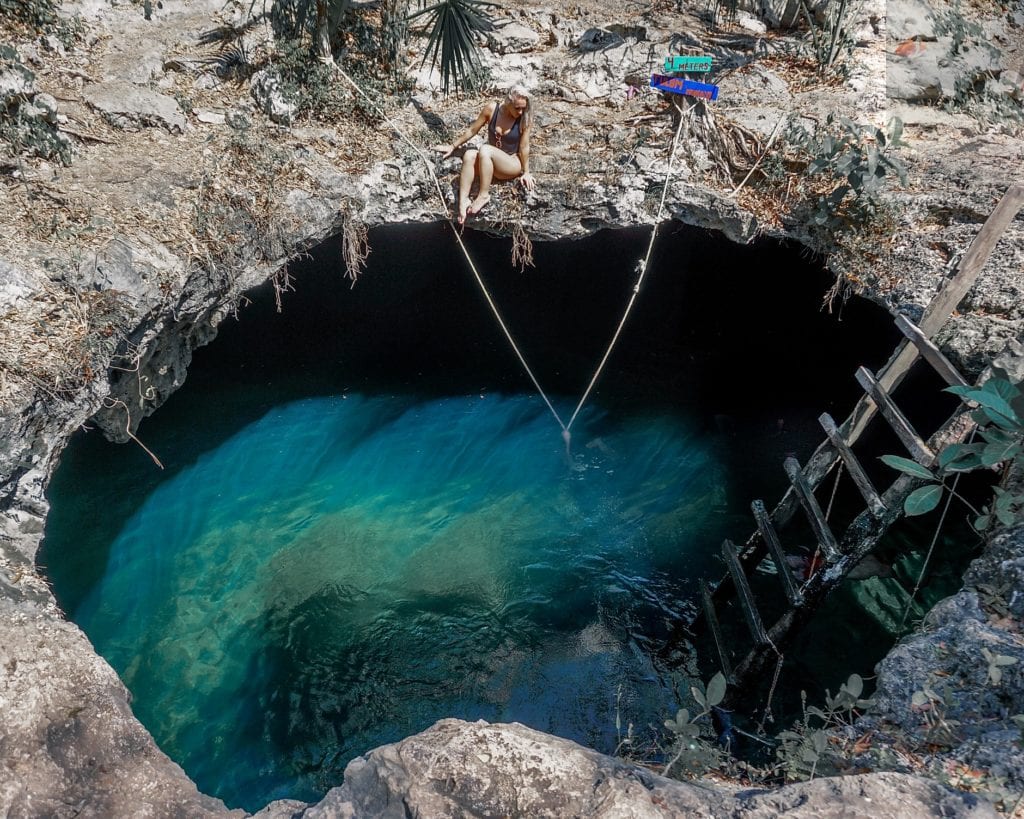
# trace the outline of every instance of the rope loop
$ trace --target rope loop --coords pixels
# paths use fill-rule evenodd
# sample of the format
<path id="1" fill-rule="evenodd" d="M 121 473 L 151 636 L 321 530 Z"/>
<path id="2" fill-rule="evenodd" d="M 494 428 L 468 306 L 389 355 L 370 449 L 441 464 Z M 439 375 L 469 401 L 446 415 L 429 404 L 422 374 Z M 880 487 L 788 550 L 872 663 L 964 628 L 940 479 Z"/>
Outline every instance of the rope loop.
<path id="1" fill-rule="evenodd" d="M 332 62 L 333 67 L 352 87 L 394 130 L 401 139 L 408 144 L 424 163 L 431 178 L 446 220 L 452 228 L 457 242 L 496 320 L 528 377 L 561 429 L 568 450 L 571 439 L 570 430 L 604 369 L 635 303 L 652 254 L 655 239 L 663 211 L 672 171 L 672 166 L 684 120 L 683 112 L 676 103 L 672 103 L 680 115 L 670 154 L 667 171 L 658 210 L 646 254 L 637 264 L 638 278 L 632 289 L 632 294 L 617 328 L 586 389 L 567 423 L 563 421 L 532 371 L 500 312 L 470 255 L 462 239 L 461 233 L 454 223 L 433 164 L 424 153 L 405 133 L 362 89 L 340 66 Z"/>

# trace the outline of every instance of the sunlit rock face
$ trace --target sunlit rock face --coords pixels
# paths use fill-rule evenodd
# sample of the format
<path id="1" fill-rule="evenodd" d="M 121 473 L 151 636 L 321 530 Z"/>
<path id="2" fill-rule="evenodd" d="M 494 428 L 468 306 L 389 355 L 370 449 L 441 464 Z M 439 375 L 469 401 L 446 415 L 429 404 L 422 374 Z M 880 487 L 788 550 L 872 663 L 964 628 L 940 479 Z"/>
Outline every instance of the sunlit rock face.
<path id="1" fill-rule="evenodd" d="M 210 134 L 198 124 L 246 128 L 254 117 L 231 102 L 226 115 L 200 110 L 179 135 L 141 122 L 118 145 L 83 141 L 70 180 L 53 196 L 55 222 L 41 217 L 42 199 L 18 206 L 18 228 L 9 232 L 0 278 L 4 340 L 16 337 L 11 362 L 42 339 L 62 350 L 67 339 L 54 335 L 46 294 L 57 285 L 65 294 L 101 292 L 117 303 L 115 322 L 94 325 L 95 338 L 116 339 L 84 359 L 74 344 L 73 381 L 5 384 L 0 408 L 0 592 L 5 600 L 5 727 L 4 757 L 15 776 L 0 783 L 0 807 L 13 814 L 52 814 L 71 804 L 104 815 L 200 814 L 220 810 L 162 755 L 128 710 L 127 695 L 76 628 L 66 625 L 34 563 L 47 512 L 44 490 L 67 439 L 87 420 L 122 441 L 181 385 L 195 348 L 209 341 L 245 291 L 274 275 L 284 263 L 337 232 L 350 213 L 365 224 L 434 221 L 442 208 L 427 195 L 433 183 L 418 159 L 404 152 L 356 169 L 338 157 L 323 129 L 298 129 L 284 136 L 302 182 L 277 191 L 273 236 L 233 212 L 230 245 L 214 260 L 187 235 L 172 253 L 163 233 L 183 227 L 189 217 L 187 192 L 203 188 L 222 152 L 203 149 Z M 621 7 L 591 3 L 559 14 L 522 8 L 519 23 L 543 35 L 533 52 L 519 52 L 530 37 L 494 47 L 498 82 L 521 76 L 544 88 L 548 142 L 536 159 L 546 181 L 527 209 L 523 225 L 536 238 L 576 237 L 599 228 L 652 222 L 656 192 L 666 179 L 669 133 L 665 116 L 653 145 L 636 144 L 637 129 L 624 120 L 650 114 L 627 95 L 630 86 L 643 85 L 648 63 L 633 77 L 635 55 L 668 44 L 681 22 L 665 12 L 643 26 L 623 25 Z M 788 78 L 755 65 L 732 73 L 721 85 L 741 120 L 763 137 L 794 107 L 821 121 L 829 111 L 856 112 L 880 121 L 897 112 L 907 121 L 912 184 L 897 194 L 902 216 L 884 256 L 857 282 L 873 300 L 917 318 L 1006 187 L 1006 169 L 1020 165 L 1020 139 L 997 128 L 981 133 L 972 118 L 928 108 L 891 109 L 884 96 L 884 28 L 877 4 L 868 4 L 857 28 L 859 59 L 848 82 L 833 89 L 788 87 Z M 77 4 L 94 30 L 61 74 L 74 83 L 58 101 L 58 116 L 99 116 L 74 100 L 85 83 L 130 79 L 138 84 L 172 85 L 183 64 L 171 59 L 178 46 L 211 26 L 221 3 L 163 4 L 153 22 L 131 5 Z M 1019 218 L 1003 237 L 981 281 L 939 338 L 971 370 L 1021 330 L 1021 225 Z M 722 230 L 733 240 L 746 241 L 759 230 L 805 239 L 807 225 L 766 226 L 719 185 L 710 184 L 708 157 L 696 145 L 690 159 L 677 167 L 666 201 L 667 213 L 679 221 Z M 577 50 L 586 32 L 597 27 L 622 40 L 581 60 Z M 626 149 L 607 159 L 611 176 L 579 161 L 589 148 L 607 143 Z M 53 229 L 74 209 L 85 215 L 83 235 L 64 229 L 55 250 Z M 45 162 L 23 187 L 54 191 L 53 167 Z M 52 36 L 45 46 L 25 45 L 22 56 L 64 52 Z M 130 217 L 99 241 L 90 230 L 124 214 Z M 441 119 L 448 128 L 463 126 L 467 111 L 451 109 Z M 421 112 L 410 109 L 401 123 L 411 133 L 423 127 Z M 164 93 L 172 127 L 181 120 Z M 543 70 L 558 65 L 556 81 L 547 82 Z M 499 232 L 508 228 L 495 222 L 480 225 Z"/>

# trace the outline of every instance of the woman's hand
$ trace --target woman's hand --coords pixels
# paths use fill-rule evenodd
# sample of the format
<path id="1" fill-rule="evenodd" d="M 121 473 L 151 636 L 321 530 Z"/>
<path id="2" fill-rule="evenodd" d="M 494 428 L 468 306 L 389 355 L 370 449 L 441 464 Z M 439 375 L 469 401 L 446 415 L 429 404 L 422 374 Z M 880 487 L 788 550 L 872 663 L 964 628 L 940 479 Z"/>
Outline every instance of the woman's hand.
<path id="1" fill-rule="evenodd" d="M 521 175 L 518 180 L 527 191 L 532 191 L 535 186 L 535 181 L 533 175 L 528 172 Z"/>
<path id="2" fill-rule="evenodd" d="M 451 144 L 441 145 L 434 146 L 433 150 L 442 153 L 441 161 L 445 160 L 453 155 L 458 146 Z"/>

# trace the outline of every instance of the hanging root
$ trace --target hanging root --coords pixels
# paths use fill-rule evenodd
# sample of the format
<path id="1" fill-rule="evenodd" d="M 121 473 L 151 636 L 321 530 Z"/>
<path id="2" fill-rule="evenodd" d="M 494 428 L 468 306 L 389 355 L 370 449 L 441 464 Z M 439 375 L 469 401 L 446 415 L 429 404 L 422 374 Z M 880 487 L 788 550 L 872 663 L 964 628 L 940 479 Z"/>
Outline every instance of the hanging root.
<path id="1" fill-rule="evenodd" d="M 534 267 L 535 265 L 533 257 L 533 245 L 531 240 L 525 231 L 520 221 L 516 221 L 513 225 L 512 230 L 512 263 L 522 272 L 527 266 Z"/>
<path id="2" fill-rule="evenodd" d="M 287 264 L 272 275 L 271 282 L 274 290 L 276 310 L 278 314 L 282 312 L 282 293 L 294 290 Z"/>
<path id="3" fill-rule="evenodd" d="M 762 152 L 762 146 L 758 137 L 748 129 L 723 117 L 716 116 L 713 110 L 702 100 L 693 100 L 690 105 L 688 130 L 705 148 L 710 159 L 719 173 L 733 184 L 754 168 Z"/>
<path id="4" fill-rule="evenodd" d="M 521 273 L 528 267 L 535 267 L 532 241 L 521 224 L 524 211 L 524 200 L 514 188 L 503 188 L 493 194 L 501 197 L 501 209 L 502 216 L 499 223 L 501 227 L 509 230 L 512 242 L 511 262 Z"/>
<path id="5" fill-rule="evenodd" d="M 368 242 L 368 230 L 367 225 L 354 217 L 350 206 L 346 205 L 343 210 L 343 216 L 341 232 L 342 248 L 342 255 L 347 277 L 351 279 L 353 287 L 364 269 L 370 250 Z"/>
<path id="6" fill-rule="evenodd" d="M 108 397 L 103 399 L 103 405 L 108 409 L 112 409 L 117 406 L 122 407 L 125 411 L 127 420 L 125 431 L 127 436 L 140 446 L 154 462 L 156 466 L 163 470 L 164 466 L 157 456 L 147 447 L 136 436 L 131 430 L 131 418 L 129 408 L 122 400 Z"/>

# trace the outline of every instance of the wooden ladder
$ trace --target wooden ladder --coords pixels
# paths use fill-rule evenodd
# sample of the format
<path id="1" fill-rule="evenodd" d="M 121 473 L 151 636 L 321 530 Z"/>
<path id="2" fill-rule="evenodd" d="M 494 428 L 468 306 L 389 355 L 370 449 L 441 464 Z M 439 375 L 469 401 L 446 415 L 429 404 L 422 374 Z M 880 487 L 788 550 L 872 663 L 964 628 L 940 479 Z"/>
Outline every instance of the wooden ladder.
<path id="1" fill-rule="evenodd" d="M 872 550 L 889 527 L 902 515 L 904 501 L 920 480 L 902 473 L 881 494 L 873 485 L 852 449 L 876 413 L 884 418 L 914 461 L 928 469 L 942 449 L 965 438 L 974 426 L 963 404 L 927 441 L 921 438 L 891 397 L 916 360 L 923 359 L 951 386 L 967 386 L 967 382 L 930 340 L 949 317 L 972 286 L 1003 232 L 1024 204 L 1024 185 L 1011 187 L 997 205 L 958 266 L 957 272 L 931 302 L 917 326 L 901 315 L 895 322 L 905 337 L 878 376 L 861 366 L 855 375 L 865 393 L 841 425 L 825 413 L 818 418 L 826 437 L 804 466 L 792 457 L 784 463 L 790 486 L 770 514 L 761 499 L 750 504 L 756 528 L 741 549 L 726 539 L 720 547 L 728 572 L 716 585 L 701 584 L 701 610 L 720 667 L 732 685 L 730 700 L 737 698 L 765 673 L 770 662 L 781 660 L 780 650 L 844 578 Z M 813 492 L 840 463 L 847 470 L 866 506 L 837 538 Z M 802 509 L 812 530 L 824 564 L 798 587 L 778 534 L 794 517 Z M 787 601 L 785 610 L 768 628 L 764 622 L 747 578 L 770 555 Z M 734 595 L 754 644 L 733 668 L 715 607 L 729 594 Z"/>

